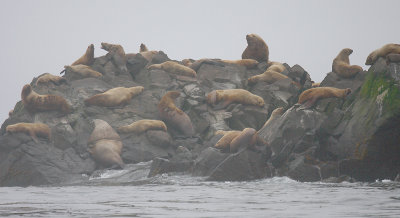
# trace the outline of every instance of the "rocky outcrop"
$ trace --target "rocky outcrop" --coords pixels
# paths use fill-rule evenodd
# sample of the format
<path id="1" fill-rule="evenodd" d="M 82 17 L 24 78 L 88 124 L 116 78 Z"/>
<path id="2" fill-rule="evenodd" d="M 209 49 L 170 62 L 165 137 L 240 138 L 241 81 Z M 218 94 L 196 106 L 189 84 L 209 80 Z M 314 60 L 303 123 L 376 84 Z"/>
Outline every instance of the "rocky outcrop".
<path id="1" fill-rule="evenodd" d="M 65 116 L 54 112 L 29 113 L 19 101 L 15 106 L 13 115 L 2 124 L 0 140 L 0 186 L 20 186 L 54 184 L 84 180 L 101 168 L 92 158 L 87 150 L 88 139 L 93 129 L 92 120 L 99 119 L 106 121 L 114 129 L 142 119 L 159 119 L 157 104 L 166 92 L 176 90 L 183 94 L 175 101 L 176 106 L 184 111 L 191 119 L 195 132 L 194 137 L 184 137 L 170 125 L 167 132 L 154 130 L 139 134 L 120 133 L 123 146 L 121 156 L 124 163 L 128 164 L 153 161 L 148 176 L 176 172 L 205 177 L 209 180 L 222 181 L 241 181 L 257 179 L 278 175 L 288 177 L 301 181 L 338 181 L 348 178 L 365 181 L 381 178 L 393 179 L 400 172 L 398 110 L 400 105 L 399 74 L 400 65 L 380 59 L 366 72 L 361 72 L 353 78 L 343 79 L 330 72 L 320 85 L 352 89 L 352 94 L 345 99 L 322 99 L 311 109 L 302 109 L 296 104 L 299 95 L 302 91 L 311 87 L 311 78 L 299 64 L 292 67 L 285 64 L 286 70 L 282 73 L 290 77 L 270 84 L 261 81 L 251 86 L 246 82 L 249 77 L 263 73 L 267 67 L 267 63 L 260 63 L 257 68 L 251 69 L 214 60 L 203 62 L 196 67 L 197 78 L 193 78 L 171 74 L 162 70 L 147 70 L 147 66 L 170 60 L 166 54 L 160 51 L 147 60 L 140 54 L 127 54 L 127 72 L 120 71 L 108 56 L 97 57 L 91 67 L 104 75 L 98 78 L 76 78 L 66 73 L 67 84 L 36 85 L 36 77 L 30 84 L 37 93 L 61 95 L 73 106 L 73 112 Z M 213 147 L 222 136 L 214 134 L 216 130 L 242 130 L 246 128 L 254 128 L 269 146 L 249 147 L 245 144 L 235 153 L 225 153 Z M 205 102 L 207 93 L 217 89 L 245 89 L 263 98 L 266 104 L 262 107 L 232 104 L 223 109 L 211 107 Z M 124 106 L 112 107 L 85 106 L 84 99 L 118 86 L 130 87 L 141 85 L 145 90 Z M 52 127 L 52 141 L 39 140 L 37 144 L 30 136 L 20 133 L 11 135 L 5 132 L 6 126 L 19 122 L 42 122 Z M 276 107 L 283 107 L 286 113 L 271 121 L 266 127 L 262 126 Z M 125 174 L 133 176 L 133 172 Z"/>

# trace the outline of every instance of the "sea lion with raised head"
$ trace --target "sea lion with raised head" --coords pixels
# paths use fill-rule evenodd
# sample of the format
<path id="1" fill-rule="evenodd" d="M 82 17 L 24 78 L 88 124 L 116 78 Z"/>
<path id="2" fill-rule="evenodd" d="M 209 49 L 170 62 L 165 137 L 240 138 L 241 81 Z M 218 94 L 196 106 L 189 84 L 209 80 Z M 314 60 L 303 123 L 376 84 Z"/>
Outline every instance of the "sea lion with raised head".
<path id="1" fill-rule="evenodd" d="M 255 34 L 250 34 L 246 35 L 246 38 L 248 45 L 242 54 L 242 59 L 253 59 L 258 61 L 259 62 L 268 62 L 269 58 L 269 50 L 267 45 L 263 39 L 259 36 Z"/>
<path id="2" fill-rule="evenodd" d="M 346 49 L 342 49 L 335 59 L 333 60 L 332 67 L 332 71 L 338 75 L 340 77 L 345 78 L 349 78 L 353 77 L 358 73 L 363 71 L 363 70 L 360 66 L 356 65 L 350 65 L 349 57 L 353 52 L 353 50 L 349 48 L 344 48 Z"/>
<path id="3" fill-rule="evenodd" d="M 118 44 L 113 44 L 102 42 L 101 44 L 101 48 L 109 52 L 108 53 L 108 54 L 111 58 L 114 64 L 121 72 L 128 73 L 128 70 L 126 65 L 127 61 L 127 58 L 124 50 L 122 46 Z"/>
<path id="4" fill-rule="evenodd" d="M 84 55 L 80 57 L 80 58 L 71 64 L 72 65 L 80 65 L 78 64 L 86 65 L 88 66 L 93 64 L 94 62 L 94 45 L 92 44 L 90 44 L 87 49 Z"/>

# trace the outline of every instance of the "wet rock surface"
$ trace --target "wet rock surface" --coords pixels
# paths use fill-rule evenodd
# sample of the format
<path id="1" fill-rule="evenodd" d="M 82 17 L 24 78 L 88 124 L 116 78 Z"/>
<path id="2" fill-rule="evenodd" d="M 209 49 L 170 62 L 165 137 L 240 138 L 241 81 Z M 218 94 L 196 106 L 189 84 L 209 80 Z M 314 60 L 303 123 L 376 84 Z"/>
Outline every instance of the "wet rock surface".
<path id="1" fill-rule="evenodd" d="M 311 77 L 300 65 L 291 66 L 285 64 L 286 70 L 282 73 L 290 77 L 270 84 L 262 82 L 249 86 L 246 80 L 251 76 L 263 73 L 267 67 L 267 63 L 260 63 L 256 69 L 213 61 L 203 63 L 196 68 L 197 78 L 174 75 L 162 70 L 147 70 L 147 66 L 171 60 L 161 51 L 154 55 L 150 61 L 139 54 L 127 54 L 127 72 L 120 71 L 107 56 L 95 58 L 92 68 L 104 75 L 98 78 L 72 78 L 66 73 L 67 84 L 35 85 L 36 77 L 32 81 L 31 85 L 38 94 L 51 94 L 63 96 L 73 107 L 73 112 L 65 116 L 57 112 L 29 113 L 20 101 L 15 105 L 13 115 L 2 124 L 0 140 L 0 186 L 22 186 L 66 183 L 72 180 L 81 180 L 103 168 L 89 155 L 87 143 L 93 129 L 92 120 L 103 119 L 115 129 L 141 119 L 160 119 L 157 107 L 159 101 L 166 92 L 174 90 L 181 92 L 181 96 L 175 101 L 176 106 L 188 114 L 196 131 L 193 137 L 185 137 L 170 125 L 167 132 L 153 130 L 139 135 L 126 133 L 120 135 L 123 146 L 121 156 L 125 164 L 153 161 L 149 176 L 176 172 L 205 177 L 209 180 L 222 181 L 243 181 L 263 178 L 276 175 L 287 176 L 300 181 L 334 181 L 353 180 L 369 181 L 381 178 L 394 179 L 400 171 L 399 120 L 398 112 L 400 95 L 398 75 L 400 64 L 380 59 L 367 71 L 362 72 L 349 79 L 342 79 L 332 72 L 328 73 L 321 86 L 352 89 L 352 94 L 344 99 L 331 98 L 319 100 L 315 106 L 309 109 L 300 109 L 296 103 L 301 92 L 311 87 Z M 267 144 L 262 148 L 249 148 L 245 145 L 235 153 L 225 153 L 213 147 L 222 136 L 214 133 L 218 130 L 242 130 L 253 127 Z M 232 104 L 223 109 L 212 107 L 206 103 L 206 95 L 215 89 L 247 89 L 265 100 L 264 107 Z M 84 99 L 115 87 L 129 87 L 141 85 L 145 90 L 125 105 L 114 107 L 85 106 Z M 6 126 L 20 122 L 43 122 L 52 129 L 52 140 L 40 139 L 37 144 L 29 135 L 21 133 L 14 134 L 6 133 Z M 267 126 L 263 126 L 273 110 L 282 106 L 285 111 L 283 115 L 275 119 Z"/>

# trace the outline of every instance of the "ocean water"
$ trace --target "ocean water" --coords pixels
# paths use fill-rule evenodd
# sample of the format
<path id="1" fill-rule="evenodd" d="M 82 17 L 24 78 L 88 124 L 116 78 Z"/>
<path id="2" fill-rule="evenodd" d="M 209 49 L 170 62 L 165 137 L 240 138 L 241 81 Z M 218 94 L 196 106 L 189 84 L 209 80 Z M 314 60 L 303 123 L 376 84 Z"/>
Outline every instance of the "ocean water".
<path id="1" fill-rule="evenodd" d="M 146 177 L 151 163 L 142 163 L 130 166 L 123 170 L 113 170 L 100 172 L 83 182 L 67 184 L 60 186 L 26 187 L 0 187 L 0 217 L 7 217 L 400 217 L 400 183 L 389 181 L 379 181 L 372 183 L 301 183 L 285 177 L 278 177 L 247 182 L 210 182 L 201 177 L 194 177 L 176 174 L 169 175 L 165 174 L 150 178 Z"/>

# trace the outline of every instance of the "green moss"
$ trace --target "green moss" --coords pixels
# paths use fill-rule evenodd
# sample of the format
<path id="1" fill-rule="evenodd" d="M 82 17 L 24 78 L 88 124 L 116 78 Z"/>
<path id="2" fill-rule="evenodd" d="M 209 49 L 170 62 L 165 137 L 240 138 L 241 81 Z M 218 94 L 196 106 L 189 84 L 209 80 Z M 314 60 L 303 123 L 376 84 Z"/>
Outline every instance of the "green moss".
<path id="1" fill-rule="evenodd" d="M 382 104 L 384 109 L 390 112 L 395 113 L 399 112 L 400 106 L 400 93 L 399 86 L 394 79 L 389 76 L 386 72 L 381 73 L 377 73 L 370 71 L 367 76 L 363 85 L 360 92 L 361 97 L 366 98 L 372 99 L 376 100 L 377 96 L 381 95 L 382 93 L 387 92 L 383 98 Z"/>

